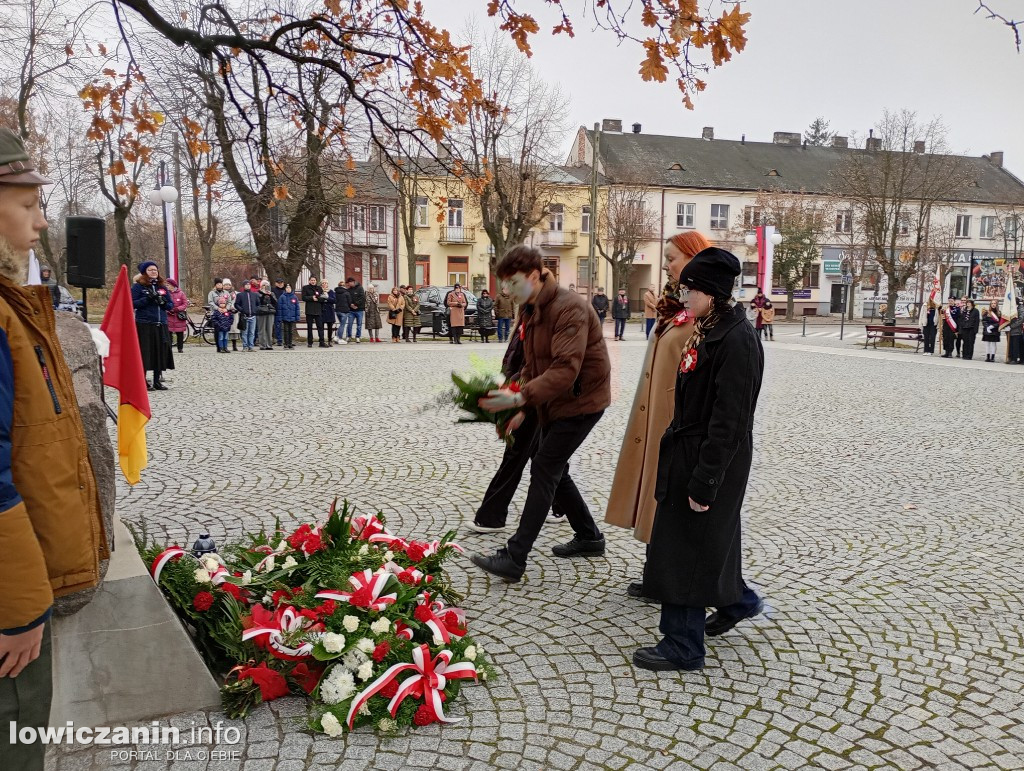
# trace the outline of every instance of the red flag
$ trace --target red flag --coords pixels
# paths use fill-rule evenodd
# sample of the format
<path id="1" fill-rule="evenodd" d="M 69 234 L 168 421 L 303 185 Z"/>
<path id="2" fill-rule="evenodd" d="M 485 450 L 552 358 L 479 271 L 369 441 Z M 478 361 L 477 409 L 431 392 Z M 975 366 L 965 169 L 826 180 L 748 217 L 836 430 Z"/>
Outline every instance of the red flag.
<path id="1" fill-rule="evenodd" d="M 103 381 L 105 385 L 118 389 L 120 402 L 118 417 L 118 446 L 120 466 L 129 484 L 135 485 L 140 479 L 140 471 L 147 466 L 145 427 L 151 415 L 148 391 L 135 322 L 127 266 L 122 266 L 114 287 L 109 304 L 100 327 L 110 341 L 110 350 L 105 362 Z"/>

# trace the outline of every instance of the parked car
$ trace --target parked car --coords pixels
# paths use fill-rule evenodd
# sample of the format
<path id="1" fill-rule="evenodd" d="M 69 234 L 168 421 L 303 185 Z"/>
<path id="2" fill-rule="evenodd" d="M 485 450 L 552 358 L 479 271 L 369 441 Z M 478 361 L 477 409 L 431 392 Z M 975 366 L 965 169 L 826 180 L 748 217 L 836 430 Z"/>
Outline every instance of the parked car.
<path id="1" fill-rule="evenodd" d="M 440 334 L 446 337 L 449 333 L 448 317 L 444 303 L 444 298 L 455 288 L 452 286 L 423 286 L 416 290 L 420 301 L 420 331 L 432 332 L 434 315 L 438 312 L 441 316 L 440 327 Z M 475 325 L 475 319 L 477 299 L 475 295 L 463 287 L 463 292 L 467 297 L 466 318 L 466 327 Z"/>

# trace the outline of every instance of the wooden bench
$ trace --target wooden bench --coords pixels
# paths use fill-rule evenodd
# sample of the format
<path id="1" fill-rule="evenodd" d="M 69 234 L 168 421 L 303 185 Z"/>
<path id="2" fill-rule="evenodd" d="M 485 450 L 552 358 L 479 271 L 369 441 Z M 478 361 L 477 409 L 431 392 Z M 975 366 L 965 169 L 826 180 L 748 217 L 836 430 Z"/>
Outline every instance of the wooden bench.
<path id="1" fill-rule="evenodd" d="M 878 340 L 891 340 L 893 348 L 897 338 L 916 341 L 917 345 L 915 352 L 919 352 L 923 337 L 923 333 L 921 327 L 908 326 L 865 325 L 866 335 L 864 347 L 866 348 L 869 342 L 876 348 Z"/>

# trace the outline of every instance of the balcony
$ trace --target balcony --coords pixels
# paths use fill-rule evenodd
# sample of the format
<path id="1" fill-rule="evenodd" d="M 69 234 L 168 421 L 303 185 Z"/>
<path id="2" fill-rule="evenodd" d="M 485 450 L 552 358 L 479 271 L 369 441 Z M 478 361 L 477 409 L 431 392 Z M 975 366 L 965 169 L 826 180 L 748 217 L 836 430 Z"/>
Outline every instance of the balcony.
<path id="1" fill-rule="evenodd" d="M 540 246 L 546 248 L 572 248 L 577 246 L 578 242 L 578 231 L 546 230 L 541 232 L 540 237 Z"/>
<path id="2" fill-rule="evenodd" d="M 375 232 L 363 230 L 347 230 L 345 231 L 338 231 L 338 238 L 345 247 L 368 248 L 386 248 L 388 244 L 387 233 L 383 232 Z"/>
<path id="3" fill-rule="evenodd" d="M 468 244 L 475 243 L 476 239 L 476 227 L 442 225 L 440 232 L 439 242 L 450 244 Z"/>

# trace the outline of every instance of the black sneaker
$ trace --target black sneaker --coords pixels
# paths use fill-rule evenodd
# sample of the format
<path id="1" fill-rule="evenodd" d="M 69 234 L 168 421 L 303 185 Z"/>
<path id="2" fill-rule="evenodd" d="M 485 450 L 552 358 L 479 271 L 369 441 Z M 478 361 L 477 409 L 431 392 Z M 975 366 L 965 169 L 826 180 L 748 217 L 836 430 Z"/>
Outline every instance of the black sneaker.
<path id="1" fill-rule="evenodd" d="M 504 531 L 507 529 L 507 525 L 496 525 L 498 526 L 483 525 L 474 521 L 467 525 L 468 529 L 474 532 L 481 533 L 495 533 Z"/>
<path id="2" fill-rule="evenodd" d="M 501 578 L 509 583 L 518 583 L 525 572 L 525 566 L 521 566 L 514 562 L 505 549 L 499 549 L 494 555 L 485 555 L 479 554 L 471 555 L 470 560 L 476 565 L 485 571 Z"/>
<path id="3" fill-rule="evenodd" d="M 723 614 L 717 611 L 709 616 L 706 621 L 705 628 L 705 636 L 718 636 L 730 630 L 741 621 L 755 616 L 761 613 L 764 608 L 763 600 L 759 598 L 757 604 L 747 613 L 739 617 Z"/>
<path id="4" fill-rule="evenodd" d="M 603 556 L 605 553 L 605 540 L 603 536 L 597 540 L 582 540 L 575 536 L 569 543 L 555 545 L 552 549 L 552 553 L 556 556 L 561 557 L 590 556 Z"/>

